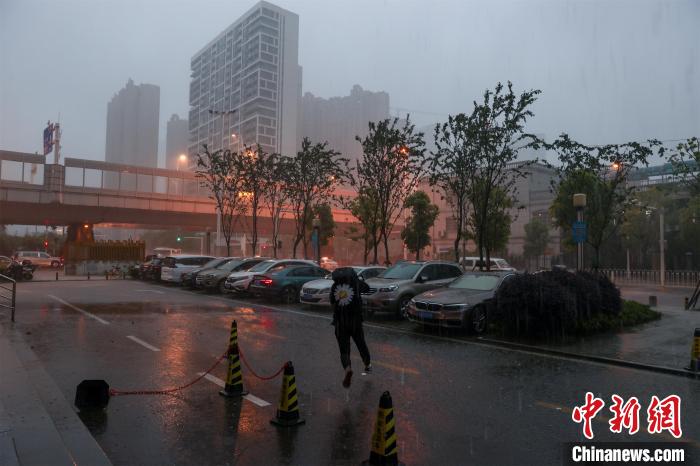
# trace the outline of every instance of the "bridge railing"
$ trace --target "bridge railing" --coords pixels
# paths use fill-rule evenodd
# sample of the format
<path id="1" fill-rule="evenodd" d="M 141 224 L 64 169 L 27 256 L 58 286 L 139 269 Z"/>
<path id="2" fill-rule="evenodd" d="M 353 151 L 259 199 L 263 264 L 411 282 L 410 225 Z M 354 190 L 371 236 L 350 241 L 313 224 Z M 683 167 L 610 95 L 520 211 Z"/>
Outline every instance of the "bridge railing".
<path id="1" fill-rule="evenodd" d="M 628 271 L 625 269 L 601 269 L 600 271 L 609 277 L 615 284 L 638 285 L 649 285 L 660 284 L 660 270 L 632 270 Z M 666 286 L 693 287 L 700 281 L 700 271 L 696 271 L 686 270 L 684 271 L 666 270 L 664 280 Z"/>
<path id="2" fill-rule="evenodd" d="M 209 197 L 209 191 L 201 185 L 193 172 L 134 166 L 70 158 L 65 158 L 65 186 L 85 190 L 97 189 L 128 193 L 145 193 L 162 194 L 171 197 Z"/>
<path id="3" fill-rule="evenodd" d="M 44 172 L 45 156 L 36 154 L 32 154 L 10 151 L 0 150 L 0 182 L 21 183 L 32 185 L 44 185 Z"/>

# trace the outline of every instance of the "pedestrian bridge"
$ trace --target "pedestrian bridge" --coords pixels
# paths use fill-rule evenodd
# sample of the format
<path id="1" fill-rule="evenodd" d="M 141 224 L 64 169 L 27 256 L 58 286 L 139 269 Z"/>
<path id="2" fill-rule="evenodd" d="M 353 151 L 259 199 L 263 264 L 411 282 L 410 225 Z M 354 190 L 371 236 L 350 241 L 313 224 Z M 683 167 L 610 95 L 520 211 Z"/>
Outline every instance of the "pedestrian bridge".
<path id="1" fill-rule="evenodd" d="M 214 230 L 216 226 L 215 202 L 208 197 L 209 191 L 201 185 L 193 172 L 124 165 L 66 157 L 63 165 L 47 164 L 45 156 L 27 153 L 0 150 L 0 224 L 45 225 L 59 226 L 79 223 L 124 225 L 151 228 L 176 227 L 194 230 Z M 352 222 L 353 218 L 346 210 L 334 209 L 334 219 L 340 223 Z M 286 219 L 292 216 L 287 212 Z"/>

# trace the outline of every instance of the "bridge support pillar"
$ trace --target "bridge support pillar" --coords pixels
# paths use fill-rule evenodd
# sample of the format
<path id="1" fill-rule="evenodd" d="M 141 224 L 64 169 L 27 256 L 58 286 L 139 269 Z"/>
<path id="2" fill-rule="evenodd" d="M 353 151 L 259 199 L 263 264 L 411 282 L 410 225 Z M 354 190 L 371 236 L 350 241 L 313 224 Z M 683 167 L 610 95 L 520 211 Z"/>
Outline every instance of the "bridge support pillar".
<path id="1" fill-rule="evenodd" d="M 89 223 L 82 223 L 78 224 L 72 224 L 68 225 L 66 242 L 71 243 L 94 242 L 94 233 L 93 229 L 94 225 Z"/>

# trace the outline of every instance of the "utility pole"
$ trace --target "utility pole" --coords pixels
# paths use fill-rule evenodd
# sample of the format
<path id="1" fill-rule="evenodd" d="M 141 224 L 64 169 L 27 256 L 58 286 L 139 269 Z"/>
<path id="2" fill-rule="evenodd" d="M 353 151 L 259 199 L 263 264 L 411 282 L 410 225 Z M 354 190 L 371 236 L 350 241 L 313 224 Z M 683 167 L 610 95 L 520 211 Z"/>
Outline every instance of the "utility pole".
<path id="1" fill-rule="evenodd" d="M 573 228 L 574 232 L 574 238 L 577 244 L 577 271 L 583 270 L 584 264 L 584 256 L 583 252 L 586 233 L 585 235 L 586 227 L 584 221 L 583 211 L 586 205 L 586 194 L 579 194 L 573 194 L 573 206 L 575 207 L 577 216 L 577 221 Z M 582 229 L 584 233 L 577 232 L 576 229 Z"/>
<path id="2" fill-rule="evenodd" d="M 659 238 L 660 256 L 660 281 L 661 287 L 665 287 L 665 254 L 664 223 L 664 211 L 663 207 L 659 207 L 659 220 L 660 234 Z"/>

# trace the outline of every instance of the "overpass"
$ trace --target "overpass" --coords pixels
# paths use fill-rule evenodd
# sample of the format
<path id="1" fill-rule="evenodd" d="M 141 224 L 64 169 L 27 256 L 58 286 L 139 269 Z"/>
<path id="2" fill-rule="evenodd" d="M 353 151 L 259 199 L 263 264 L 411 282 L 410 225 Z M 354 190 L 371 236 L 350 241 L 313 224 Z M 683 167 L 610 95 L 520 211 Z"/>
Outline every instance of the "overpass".
<path id="1" fill-rule="evenodd" d="M 43 225 L 57 226 L 75 224 L 108 224 L 133 227 L 160 229 L 172 227 L 195 231 L 216 230 L 216 205 L 193 172 L 124 165 L 66 157 L 63 165 L 48 164 L 42 155 L 0 150 L 0 224 Z M 349 211 L 335 208 L 333 212 L 336 223 L 355 223 Z M 291 231 L 291 215 L 288 211 L 284 216 L 282 229 Z M 263 209 L 261 227 L 263 233 L 268 223 Z"/>

